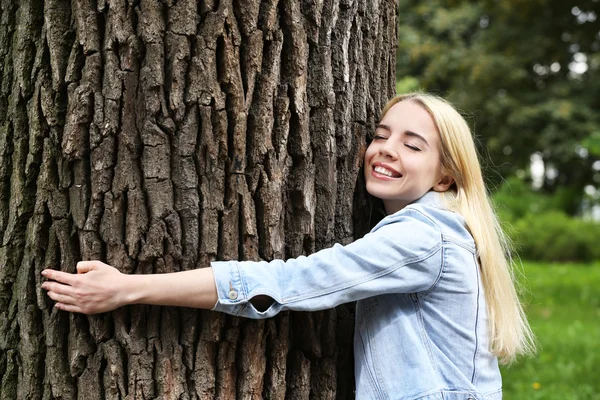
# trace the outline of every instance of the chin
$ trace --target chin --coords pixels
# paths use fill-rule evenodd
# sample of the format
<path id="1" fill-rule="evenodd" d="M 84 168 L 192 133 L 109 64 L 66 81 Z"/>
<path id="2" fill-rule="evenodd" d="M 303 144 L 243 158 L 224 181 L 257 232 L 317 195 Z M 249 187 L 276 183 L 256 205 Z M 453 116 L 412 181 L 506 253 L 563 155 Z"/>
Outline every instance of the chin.
<path id="1" fill-rule="evenodd" d="M 367 183 L 366 188 L 367 192 L 372 196 L 378 198 L 382 200 L 389 200 L 394 201 L 396 200 L 401 201 L 405 196 L 399 193 L 395 193 L 388 188 L 382 188 L 375 184 L 371 184 Z"/>

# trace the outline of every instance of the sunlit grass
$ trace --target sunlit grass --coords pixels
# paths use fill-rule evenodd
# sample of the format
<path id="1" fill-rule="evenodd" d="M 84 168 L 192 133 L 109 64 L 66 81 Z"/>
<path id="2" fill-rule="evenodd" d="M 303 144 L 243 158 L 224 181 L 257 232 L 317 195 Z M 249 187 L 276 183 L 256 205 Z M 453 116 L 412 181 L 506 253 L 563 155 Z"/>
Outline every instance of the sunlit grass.
<path id="1" fill-rule="evenodd" d="M 529 289 L 527 312 L 538 341 L 539 351 L 534 358 L 520 360 L 509 368 L 503 368 L 504 398 L 508 400 L 533 400 L 537 399 L 552 400 L 600 400 L 600 338 L 600 262 L 592 265 L 568 264 L 550 264 L 524 263 L 525 286 Z"/>

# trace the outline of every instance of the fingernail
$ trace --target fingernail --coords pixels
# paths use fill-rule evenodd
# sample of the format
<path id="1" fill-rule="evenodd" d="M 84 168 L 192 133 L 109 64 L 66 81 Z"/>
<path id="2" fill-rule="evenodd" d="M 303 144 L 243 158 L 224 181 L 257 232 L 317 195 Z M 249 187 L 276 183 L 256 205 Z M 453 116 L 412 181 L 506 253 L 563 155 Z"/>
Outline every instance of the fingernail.
<path id="1" fill-rule="evenodd" d="M 48 275 L 47 274 L 46 270 L 42 270 L 44 271 L 41 271 L 41 274 L 44 276 Z"/>

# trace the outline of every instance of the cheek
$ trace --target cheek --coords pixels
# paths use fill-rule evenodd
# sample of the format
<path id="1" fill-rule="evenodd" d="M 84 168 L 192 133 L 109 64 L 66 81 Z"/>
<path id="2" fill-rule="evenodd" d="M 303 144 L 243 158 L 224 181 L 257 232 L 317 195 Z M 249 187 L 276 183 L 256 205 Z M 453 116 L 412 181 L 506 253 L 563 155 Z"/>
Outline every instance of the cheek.
<path id="1" fill-rule="evenodd" d="M 437 180 L 441 175 L 441 167 L 439 163 L 437 162 L 431 161 L 428 168 L 426 172 L 428 176 L 430 176 L 432 180 Z"/>
<path id="2" fill-rule="evenodd" d="M 371 146 L 368 146 L 364 154 L 363 161 L 363 165 L 366 171 L 367 169 L 368 165 L 376 152 L 373 145 L 369 145 Z"/>
<path id="3" fill-rule="evenodd" d="M 433 179 L 439 175 L 440 167 L 439 163 L 436 162 L 435 159 L 419 157 L 413 153 L 407 155 L 403 158 L 405 170 L 410 173 L 419 175 L 423 178 L 431 177 Z"/>

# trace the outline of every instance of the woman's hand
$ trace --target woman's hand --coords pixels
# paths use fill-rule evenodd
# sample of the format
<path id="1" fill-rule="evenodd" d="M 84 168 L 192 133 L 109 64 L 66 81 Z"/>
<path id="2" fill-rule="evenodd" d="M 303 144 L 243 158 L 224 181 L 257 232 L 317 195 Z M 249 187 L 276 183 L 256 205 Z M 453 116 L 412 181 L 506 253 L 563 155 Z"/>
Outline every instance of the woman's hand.
<path id="1" fill-rule="evenodd" d="M 49 269 L 42 271 L 42 275 L 50 280 L 40 285 L 43 289 L 48 290 L 49 297 L 56 301 L 55 307 L 63 311 L 91 314 L 106 312 L 128 304 L 144 304 L 170 306 L 178 306 L 210 309 L 214 307 L 218 299 L 218 295 L 212 268 L 203 268 L 172 273 L 156 274 L 137 274 L 127 275 L 110 266 L 99 261 L 82 261 L 77 264 L 77 275 Z"/>
<path id="2" fill-rule="evenodd" d="M 116 269 L 99 261 L 82 261 L 77 264 L 77 275 L 49 269 L 42 271 L 42 275 L 49 280 L 43 283 L 41 287 L 48 291 L 48 296 L 56 302 L 55 307 L 63 311 L 91 314 L 101 313 L 113 310 L 126 304 L 127 289 L 125 284 L 128 276 L 120 272 Z"/>

